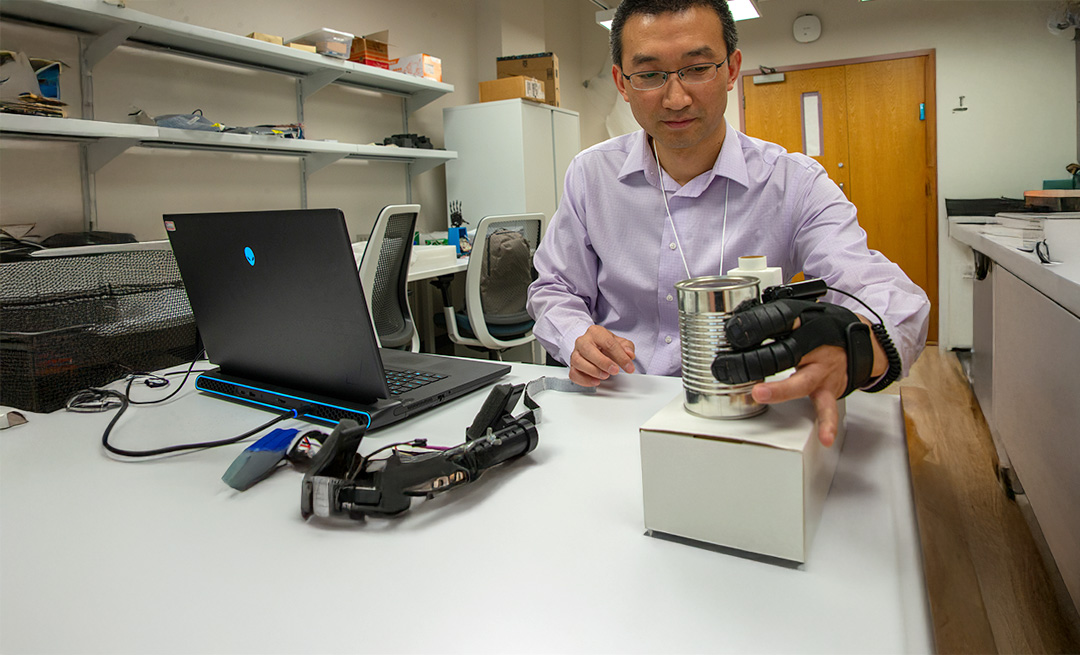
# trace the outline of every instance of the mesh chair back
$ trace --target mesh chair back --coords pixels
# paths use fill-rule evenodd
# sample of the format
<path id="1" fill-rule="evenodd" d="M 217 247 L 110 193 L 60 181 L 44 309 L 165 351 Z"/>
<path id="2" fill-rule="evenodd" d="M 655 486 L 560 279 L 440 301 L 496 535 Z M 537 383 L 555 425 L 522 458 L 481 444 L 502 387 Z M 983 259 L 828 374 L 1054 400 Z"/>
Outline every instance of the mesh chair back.
<path id="1" fill-rule="evenodd" d="M 541 223 L 540 219 L 523 217 L 512 220 L 488 221 L 484 236 L 485 242 L 480 287 L 480 296 L 485 322 L 494 325 L 510 325 L 523 323 L 531 320 L 526 309 L 528 287 L 537 276 L 532 264 L 532 258 L 540 241 Z"/>
<path id="2" fill-rule="evenodd" d="M 408 345 L 412 340 L 414 329 L 407 302 L 407 276 L 417 215 L 417 210 L 402 210 L 391 214 L 386 219 L 385 231 L 380 243 L 369 242 L 369 250 L 378 248 L 377 252 L 365 252 L 365 258 L 370 255 L 378 255 L 377 264 L 372 287 L 370 302 L 373 322 L 381 345 L 392 349 Z M 377 224 L 372 237 L 379 231 Z"/>

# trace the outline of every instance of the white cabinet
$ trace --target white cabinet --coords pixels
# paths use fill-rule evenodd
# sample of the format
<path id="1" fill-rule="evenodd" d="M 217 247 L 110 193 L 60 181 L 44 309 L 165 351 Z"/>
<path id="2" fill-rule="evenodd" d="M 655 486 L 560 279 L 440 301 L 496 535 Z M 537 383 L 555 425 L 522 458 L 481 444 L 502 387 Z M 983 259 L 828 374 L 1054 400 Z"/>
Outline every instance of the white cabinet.
<path id="1" fill-rule="evenodd" d="M 1080 402 L 1080 347 L 1080 259 L 1063 250 L 1064 262 L 1053 266 L 1042 265 L 1034 254 L 1022 252 L 1007 242 L 980 233 L 981 225 L 951 225 L 951 237 L 977 251 L 974 297 L 973 386 L 997 449 L 998 476 L 1030 511 L 1036 537 L 1042 538 L 1073 604 L 1080 607 L 1080 467 Z"/>
<path id="2" fill-rule="evenodd" d="M 446 149 L 457 152 L 457 159 L 446 163 L 447 202 L 461 202 L 463 215 L 474 227 L 482 216 L 538 212 L 550 220 L 561 200 L 564 177 L 571 160 L 580 150 L 580 124 L 577 112 L 516 99 L 444 108 L 443 113 Z"/>
<path id="3" fill-rule="evenodd" d="M 1002 443 L 1074 604 L 1080 606 L 1080 456 L 1080 318 L 996 263 L 993 273 L 993 337 L 992 408 L 987 420 Z"/>

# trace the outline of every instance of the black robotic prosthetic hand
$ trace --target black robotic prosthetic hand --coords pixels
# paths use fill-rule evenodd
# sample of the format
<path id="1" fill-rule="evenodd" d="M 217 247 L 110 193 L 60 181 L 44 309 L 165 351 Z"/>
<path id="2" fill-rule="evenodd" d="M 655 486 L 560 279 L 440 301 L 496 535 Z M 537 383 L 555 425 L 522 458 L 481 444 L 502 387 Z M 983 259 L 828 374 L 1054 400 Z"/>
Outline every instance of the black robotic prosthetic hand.
<path id="1" fill-rule="evenodd" d="M 720 353 L 711 366 L 717 380 L 726 384 L 744 384 L 795 366 L 808 353 L 823 344 L 843 347 L 847 354 L 847 385 L 842 398 L 871 380 L 874 357 L 871 330 L 852 311 L 834 304 L 787 298 L 761 303 L 748 304 L 736 309 L 725 324 L 727 341 L 734 351 Z M 801 319 L 799 327 L 793 330 L 796 319 Z M 762 345 L 763 340 L 776 339 L 771 343 Z"/>

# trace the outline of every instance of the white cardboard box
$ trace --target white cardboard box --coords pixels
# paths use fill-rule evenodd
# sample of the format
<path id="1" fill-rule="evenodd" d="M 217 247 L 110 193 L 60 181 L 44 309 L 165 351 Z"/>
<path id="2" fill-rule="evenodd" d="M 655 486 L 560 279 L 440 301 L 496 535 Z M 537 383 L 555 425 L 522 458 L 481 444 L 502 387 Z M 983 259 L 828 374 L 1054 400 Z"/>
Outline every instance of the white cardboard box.
<path id="1" fill-rule="evenodd" d="M 421 53 L 395 59 L 390 61 L 390 70 L 418 77 L 430 79 L 442 83 L 442 68 L 441 59 Z"/>
<path id="2" fill-rule="evenodd" d="M 682 393 L 640 427 L 640 438 L 645 529 L 796 562 L 805 562 L 840 455 L 844 434 L 844 402 L 840 401 L 840 430 L 834 445 L 825 449 L 818 440 L 813 405 L 806 398 L 772 406 L 763 414 L 749 419 L 721 420 L 698 417 L 684 411 Z"/>

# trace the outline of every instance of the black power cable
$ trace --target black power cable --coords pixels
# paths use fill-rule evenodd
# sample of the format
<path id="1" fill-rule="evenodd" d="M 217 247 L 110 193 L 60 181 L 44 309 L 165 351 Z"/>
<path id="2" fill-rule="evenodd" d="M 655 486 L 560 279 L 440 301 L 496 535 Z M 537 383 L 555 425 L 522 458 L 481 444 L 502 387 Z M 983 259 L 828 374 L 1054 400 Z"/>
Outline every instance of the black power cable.
<path id="1" fill-rule="evenodd" d="M 150 401 L 136 401 L 131 398 L 131 389 L 136 380 L 143 378 L 148 386 L 159 388 L 169 383 L 163 376 L 146 373 L 133 373 L 128 375 L 124 392 L 102 388 L 91 388 L 77 392 L 67 402 L 67 411 L 98 412 L 118 408 L 119 410 L 106 427 L 102 436 L 102 445 L 109 452 L 123 457 L 138 458 L 158 456 L 176 452 L 213 448 L 236 443 L 254 435 L 281 421 L 299 416 L 302 410 L 291 410 L 280 415 L 254 429 L 237 436 L 219 440 L 169 446 L 150 450 L 129 450 L 117 447 L 109 443 L 109 437 L 124 412 L 132 405 L 146 405 L 159 404 L 171 399 L 181 391 L 192 373 L 195 365 L 204 356 L 204 351 L 194 358 L 184 373 L 184 377 L 173 391 L 163 398 Z M 177 372 L 165 375 L 180 374 Z"/>

